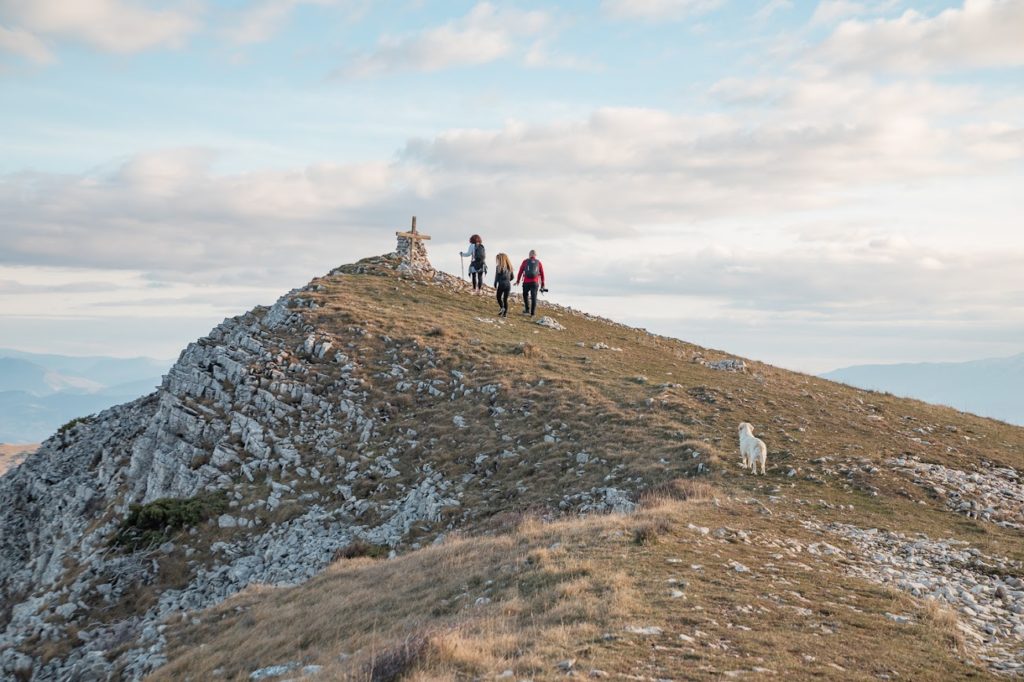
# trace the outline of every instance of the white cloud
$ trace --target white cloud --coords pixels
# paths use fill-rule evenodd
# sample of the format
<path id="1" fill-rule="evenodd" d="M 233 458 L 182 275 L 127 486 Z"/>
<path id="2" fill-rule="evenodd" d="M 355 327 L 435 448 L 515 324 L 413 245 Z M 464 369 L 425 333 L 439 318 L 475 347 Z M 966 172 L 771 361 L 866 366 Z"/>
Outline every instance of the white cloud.
<path id="1" fill-rule="evenodd" d="M 537 41 L 529 47 L 524 57 L 524 64 L 531 68 L 549 68 L 569 70 L 594 72 L 603 70 L 602 66 L 590 60 L 571 55 L 552 52 L 544 41 Z"/>
<path id="2" fill-rule="evenodd" d="M 267 41 L 285 25 L 293 11 L 303 5 L 331 6 L 341 4 L 344 0 L 262 0 L 251 5 L 240 11 L 231 25 L 224 29 L 223 33 L 227 39 L 236 44 L 249 44 Z"/>
<path id="3" fill-rule="evenodd" d="M 768 19 L 777 12 L 783 11 L 787 11 L 793 8 L 794 4 L 792 0 L 770 0 L 754 14 L 754 18 L 759 21 L 764 21 Z"/>
<path id="4" fill-rule="evenodd" d="M 321 231 L 339 221 L 359 222 L 361 211 L 395 195 L 392 183 L 401 181 L 401 173 L 390 173 L 386 164 L 340 165 L 320 164 L 292 171 L 215 175 L 209 169 L 215 157 L 210 151 L 185 149 L 146 154 L 128 160 L 111 172 L 78 176 L 22 173 L 0 177 L 0 223 L 6 227 L 0 235 L 1 262 L 64 266 L 143 269 L 150 272 L 228 272 L 244 261 L 243 270 L 273 267 L 273 252 L 294 243 L 319 243 Z M 298 262 L 308 259 L 315 251 L 299 251 Z"/>
<path id="5" fill-rule="evenodd" d="M 509 56 L 516 48 L 517 39 L 524 36 L 536 36 L 551 24 L 549 16 L 541 11 L 500 10 L 490 3 L 482 2 L 474 6 L 466 16 L 418 33 L 404 36 L 384 36 L 373 51 L 356 56 L 339 74 L 351 77 L 364 77 L 377 74 L 405 71 L 435 71 L 452 67 L 484 64 Z"/>
<path id="6" fill-rule="evenodd" d="M 867 9 L 863 3 L 846 0 L 822 0 L 815 9 L 814 13 L 811 20 L 811 24 L 833 24 L 841 20 L 860 15 L 864 13 Z"/>
<path id="7" fill-rule="evenodd" d="M 0 24 L 0 51 L 7 51 L 18 55 L 38 64 L 44 64 L 53 62 L 55 57 L 45 43 L 41 39 L 29 32 L 19 28 L 8 29 Z"/>
<path id="8" fill-rule="evenodd" d="M 157 47 L 172 48 L 181 46 L 188 35 L 198 29 L 197 6 L 194 2 L 179 3 L 170 9 L 152 9 L 143 3 L 126 0 L 4 0 L 0 5 L 0 18 L 37 38 L 41 36 L 79 41 L 107 52 L 118 53 L 133 53 Z"/>
<path id="9" fill-rule="evenodd" d="M 910 82 L 878 86 L 865 78 L 803 82 L 771 81 L 750 86 L 766 101 L 762 109 L 690 117 L 656 109 L 603 108 L 584 118 L 546 124 L 509 123 L 500 129 L 454 129 L 429 138 L 411 139 L 391 163 L 321 164 L 291 169 L 218 175 L 212 169 L 218 156 L 205 149 L 168 150 L 129 158 L 111 171 L 73 176 L 22 173 L 0 177 L 0 260 L 7 262 L 214 272 L 226 262 L 265 263 L 289 244 L 320 243 L 325 232 L 340 240 L 358 237 L 363 226 L 380 224 L 406 205 L 449 226 L 478 224 L 481 216 L 498 215 L 524 239 L 545 238 L 556 224 L 566 233 L 606 238 L 717 220 L 756 220 L 814 210 L 825 213 L 862 201 L 865 191 L 926 184 L 942 178 L 1010 175 L 1024 152 L 1022 128 L 980 117 L 970 127 L 947 121 L 975 111 L 972 91 Z"/>
<path id="10" fill-rule="evenodd" d="M 652 21 L 676 20 L 691 16 L 705 14 L 717 8 L 723 4 L 724 0 L 603 0 L 601 6 L 603 11 L 611 17 L 617 19 Z"/>
<path id="11" fill-rule="evenodd" d="M 1019 0 L 965 0 L 962 8 L 945 10 L 930 18 L 910 9 L 897 19 L 881 19 L 868 22 L 853 20 L 842 23 L 817 51 L 819 57 L 847 68 L 874 70 L 881 69 L 908 72 L 946 71 L 982 67 L 1017 67 L 1024 64 L 1024 3 Z"/>

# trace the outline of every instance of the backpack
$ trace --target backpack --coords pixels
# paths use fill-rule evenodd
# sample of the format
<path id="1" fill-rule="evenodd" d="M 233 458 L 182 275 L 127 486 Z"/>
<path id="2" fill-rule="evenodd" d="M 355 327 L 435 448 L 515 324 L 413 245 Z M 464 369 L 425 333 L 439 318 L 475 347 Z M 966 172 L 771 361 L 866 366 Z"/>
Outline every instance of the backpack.
<path id="1" fill-rule="evenodd" d="M 473 262 L 478 268 L 484 264 L 486 259 L 486 253 L 484 245 L 481 243 L 476 243 L 475 248 Z"/>
<path id="2" fill-rule="evenodd" d="M 539 261 L 535 258 L 529 258 L 526 263 L 526 267 L 524 273 L 526 277 L 533 278 L 538 277 L 539 273 L 540 266 Z"/>

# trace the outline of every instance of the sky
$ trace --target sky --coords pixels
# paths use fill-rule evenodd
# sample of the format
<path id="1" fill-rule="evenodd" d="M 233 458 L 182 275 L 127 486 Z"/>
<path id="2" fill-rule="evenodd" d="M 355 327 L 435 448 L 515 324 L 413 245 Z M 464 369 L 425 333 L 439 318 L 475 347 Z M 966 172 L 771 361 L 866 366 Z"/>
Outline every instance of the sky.
<path id="1" fill-rule="evenodd" d="M 713 348 L 811 373 L 862 363 L 958 361 L 1024 352 L 1024 0 L 603 0 L 556 3 L 312 0 L 0 0 L 0 347 L 42 352 L 171 358 L 218 322 L 276 298 L 343 263 L 394 250 L 395 235 L 416 214 L 436 267 L 457 274 L 469 234 L 480 233 L 491 256 L 505 250 L 516 262 L 533 247 L 545 264 L 551 300 Z"/>

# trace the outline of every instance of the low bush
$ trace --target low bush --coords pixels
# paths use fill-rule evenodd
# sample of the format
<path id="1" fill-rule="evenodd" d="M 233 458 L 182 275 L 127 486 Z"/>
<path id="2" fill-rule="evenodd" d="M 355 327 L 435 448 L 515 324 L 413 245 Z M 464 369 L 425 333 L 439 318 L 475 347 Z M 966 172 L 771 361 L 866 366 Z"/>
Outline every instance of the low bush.
<path id="1" fill-rule="evenodd" d="M 227 500 L 223 493 L 216 493 L 187 498 L 162 498 L 146 504 L 132 504 L 113 541 L 114 544 L 134 551 L 156 545 L 168 540 L 173 533 L 187 527 L 194 526 L 217 514 L 222 513 L 227 507 Z"/>
<path id="2" fill-rule="evenodd" d="M 57 434 L 62 436 L 70 430 L 77 425 L 81 423 L 87 423 L 90 417 L 79 417 L 70 420 L 64 424 L 57 430 Z"/>

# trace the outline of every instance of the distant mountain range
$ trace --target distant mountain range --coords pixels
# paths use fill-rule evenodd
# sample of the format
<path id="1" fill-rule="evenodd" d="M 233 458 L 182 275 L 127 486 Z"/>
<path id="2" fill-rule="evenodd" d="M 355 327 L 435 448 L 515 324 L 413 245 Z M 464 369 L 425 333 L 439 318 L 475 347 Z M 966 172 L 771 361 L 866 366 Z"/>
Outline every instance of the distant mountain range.
<path id="1" fill-rule="evenodd" d="M 146 358 L 81 357 L 31 353 L 0 348 L 0 443 L 29 443 L 42 441 L 70 419 L 94 413 L 141 396 L 155 389 L 171 362 Z"/>
<path id="2" fill-rule="evenodd" d="M 927 402 L 947 405 L 965 411 L 1024 426 L 1024 353 L 1009 357 L 954 363 L 916 363 L 881 365 L 858 365 L 835 370 L 821 375 L 825 378 L 865 389 L 884 391 L 900 396 L 916 398 Z"/>

